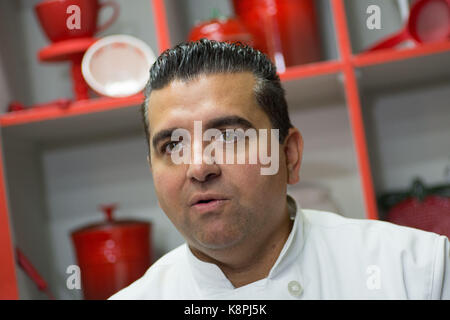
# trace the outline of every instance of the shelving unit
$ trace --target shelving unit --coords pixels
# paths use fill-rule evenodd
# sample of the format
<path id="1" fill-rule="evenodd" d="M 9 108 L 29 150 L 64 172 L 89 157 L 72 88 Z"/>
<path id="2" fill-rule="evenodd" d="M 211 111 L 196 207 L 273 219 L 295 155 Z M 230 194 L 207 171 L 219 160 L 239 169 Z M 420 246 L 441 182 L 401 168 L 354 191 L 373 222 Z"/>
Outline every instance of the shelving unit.
<path id="1" fill-rule="evenodd" d="M 63 220 L 74 214 L 91 210 L 83 202 L 98 184 L 104 185 L 95 201 L 106 201 L 108 192 L 116 196 L 123 192 L 119 190 L 125 183 L 133 202 L 145 207 L 140 201 L 147 196 L 139 190 L 148 188 L 152 193 L 150 179 L 141 175 L 145 165 L 132 163 L 145 156 L 145 144 L 138 145 L 137 139 L 125 137 L 143 137 L 138 109 L 143 99 L 142 95 L 120 99 L 99 98 L 77 102 L 65 110 L 55 106 L 1 115 L 0 120 L 0 248 L 0 299 L 19 299 L 18 273 L 12 248 L 18 243 L 35 258 L 44 275 L 53 283 L 60 281 L 49 270 L 60 272 L 64 264 L 55 260 L 55 256 L 69 257 L 67 245 L 56 247 L 51 238 L 56 234 L 60 236 L 75 225 L 93 218 L 84 216 L 75 221 Z M 390 98 L 394 89 L 405 97 L 421 87 L 431 98 L 435 93 L 438 98 L 431 121 L 444 131 L 439 137 L 440 145 L 429 152 L 447 148 L 450 156 L 450 146 L 444 136 L 449 131 L 443 123 L 449 123 L 450 79 L 450 41 L 403 49 L 390 49 L 369 54 L 353 52 L 351 31 L 348 27 L 348 8 L 351 0 L 320 1 L 329 11 L 334 23 L 336 51 L 339 57 L 330 54 L 320 62 L 288 68 L 280 77 L 286 90 L 288 102 L 294 123 L 304 132 L 306 145 L 302 173 L 304 179 L 316 179 L 328 185 L 342 201 L 343 207 L 364 211 L 364 218 L 379 219 L 376 201 L 376 193 L 392 186 L 381 178 L 391 174 L 391 169 L 386 169 L 385 149 L 392 153 L 397 145 L 380 142 L 385 136 L 382 131 L 396 125 L 391 121 L 379 125 L 380 117 L 387 114 L 386 108 L 396 101 Z M 159 52 L 171 47 L 173 35 L 180 36 L 167 19 L 177 17 L 173 0 L 150 0 L 155 27 Z M 64 165 L 69 157 L 79 157 L 80 161 L 75 164 L 74 175 L 66 177 L 69 190 L 65 190 L 62 177 L 66 172 Z M 95 164 L 86 150 L 99 153 L 107 165 L 105 172 L 96 172 L 100 165 Z M 133 164 L 128 167 L 113 158 L 118 154 L 132 154 L 126 159 Z M 413 123 L 426 112 L 415 106 L 413 114 Z M 89 175 L 93 175 L 100 179 L 83 191 L 84 182 L 93 180 Z M 129 180 L 122 182 L 126 174 L 119 175 L 119 170 L 131 170 Z M 168 222 L 154 215 L 154 219 L 164 229 Z M 33 240 L 38 242 L 42 251 L 33 254 Z M 47 221 L 40 230 L 33 229 L 43 221 Z M 438 163 L 442 162 L 443 152 L 439 152 Z M 122 183 L 119 188 L 113 186 L 115 181 Z M 61 216 L 55 216 L 55 212 L 63 212 Z M 174 28 L 181 28 L 177 21 Z M 344 182 L 347 188 L 339 187 Z M 402 115 L 397 113 L 398 121 Z M 131 181 L 135 176 L 138 181 Z"/>

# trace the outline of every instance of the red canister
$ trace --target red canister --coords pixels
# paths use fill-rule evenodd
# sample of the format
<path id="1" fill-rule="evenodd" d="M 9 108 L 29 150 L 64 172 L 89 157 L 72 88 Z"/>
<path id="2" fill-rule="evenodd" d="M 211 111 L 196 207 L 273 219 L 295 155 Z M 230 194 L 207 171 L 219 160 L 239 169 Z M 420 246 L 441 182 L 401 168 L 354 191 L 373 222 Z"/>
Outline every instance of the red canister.
<path id="1" fill-rule="evenodd" d="M 150 241 L 151 223 L 133 220 L 115 220 L 112 215 L 115 205 L 101 207 L 107 218 L 105 222 L 90 225 L 74 231 L 70 234 L 76 250 L 76 256 L 81 272 L 81 280 L 84 298 L 90 300 L 101 300 L 106 299 L 142 276 L 150 266 L 152 255 Z"/>
<path id="2" fill-rule="evenodd" d="M 250 46 L 254 46 L 252 36 L 247 30 L 243 24 L 237 19 L 229 18 L 214 18 L 210 20 L 201 22 L 196 25 L 190 32 L 188 39 L 190 41 L 194 41 L 198 40 L 202 38 L 206 38 L 211 40 L 231 42 L 231 43 L 239 41 Z"/>
<path id="3" fill-rule="evenodd" d="M 234 8 L 237 15 L 252 34 L 254 38 L 256 48 L 266 53 L 274 62 L 280 72 L 284 71 L 285 67 L 319 61 L 321 58 L 320 40 L 318 27 L 316 10 L 314 0 L 233 0 Z"/>

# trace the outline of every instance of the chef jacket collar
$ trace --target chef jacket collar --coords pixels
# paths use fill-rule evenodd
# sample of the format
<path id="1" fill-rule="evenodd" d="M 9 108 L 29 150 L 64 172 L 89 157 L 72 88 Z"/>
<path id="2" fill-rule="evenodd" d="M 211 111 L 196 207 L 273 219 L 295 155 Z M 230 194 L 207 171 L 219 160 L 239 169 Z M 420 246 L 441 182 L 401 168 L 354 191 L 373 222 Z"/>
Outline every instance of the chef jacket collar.
<path id="1" fill-rule="evenodd" d="M 304 240 L 303 227 L 304 218 L 301 209 L 293 198 L 287 194 L 287 203 L 290 217 L 294 222 L 292 229 L 287 240 L 275 263 L 271 269 L 267 278 L 254 282 L 250 285 L 259 284 L 263 287 L 268 279 L 272 279 L 285 270 L 297 259 L 302 249 Z M 202 261 L 193 254 L 188 245 L 186 245 L 186 250 L 188 262 L 195 281 L 198 285 L 199 290 L 204 294 L 216 294 L 223 293 L 223 291 L 236 289 L 235 288 L 218 266 L 215 264 Z"/>

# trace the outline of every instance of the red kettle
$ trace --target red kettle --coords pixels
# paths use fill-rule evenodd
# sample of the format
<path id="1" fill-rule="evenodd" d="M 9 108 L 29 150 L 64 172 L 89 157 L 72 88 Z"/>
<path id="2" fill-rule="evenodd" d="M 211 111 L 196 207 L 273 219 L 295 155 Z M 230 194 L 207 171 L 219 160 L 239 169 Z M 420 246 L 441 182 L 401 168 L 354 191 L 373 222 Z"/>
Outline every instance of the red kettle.
<path id="1" fill-rule="evenodd" d="M 71 233 L 72 240 L 76 250 L 76 258 L 81 271 L 81 282 L 84 298 L 90 300 L 101 300 L 106 299 L 121 289 L 127 286 L 142 276 L 151 265 L 152 253 L 150 242 L 151 230 L 151 223 L 133 220 L 114 220 L 113 215 L 116 205 L 100 206 L 106 217 L 106 221 L 90 225 L 76 230 Z"/>

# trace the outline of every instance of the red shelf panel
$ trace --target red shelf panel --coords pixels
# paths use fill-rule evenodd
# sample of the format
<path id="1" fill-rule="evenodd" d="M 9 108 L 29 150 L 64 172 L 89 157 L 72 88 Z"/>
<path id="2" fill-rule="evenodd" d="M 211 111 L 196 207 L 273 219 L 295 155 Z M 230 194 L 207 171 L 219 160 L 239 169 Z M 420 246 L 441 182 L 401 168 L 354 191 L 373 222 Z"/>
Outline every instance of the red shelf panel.
<path id="1" fill-rule="evenodd" d="M 0 300 L 7 299 L 18 299 L 18 289 L 16 284 L 15 261 L 12 240 L 10 232 L 10 227 L 6 186 L 6 182 L 3 170 L 3 165 L 2 153 L 0 149 L 0 245 L 0 256 L 2 265 L 0 269 Z M 0 140 L 0 148 L 2 144 Z"/>
<path id="2" fill-rule="evenodd" d="M 343 64 L 338 61 L 326 61 L 324 62 L 320 62 L 297 66 L 287 68 L 285 72 L 279 74 L 281 80 L 284 81 L 293 80 L 302 78 L 311 77 L 327 74 L 331 74 L 339 72 L 342 70 Z"/>
<path id="3" fill-rule="evenodd" d="M 0 127 L 4 127 L 54 119 L 110 110 L 112 109 L 138 105 L 142 103 L 144 98 L 144 94 L 139 94 L 131 97 L 121 98 L 100 98 L 78 101 L 73 102 L 68 108 L 62 108 L 56 104 L 38 108 L 8 113 L 0 116 Z M 284 72 L 279 74 L 281 80 L 286 81 L 323 75 L 336 73 L 341 71 L 343 66 L 341 62 L 337 61 L 326 61 L 291 67 Z"/>
<path id="4" fill-rule="evenodd" d="M 450 41 L 449 41 L 435 43 L 425 44 L 413 48 L 399 49 L 390 49 L 382 50 L 374 52 L 362 53 L 352 57 L 351 61 L 354 66 L 359 67 L 380 64 L 390 62 L 397 60 L 402 60 L 417 57 L 435 54 L 447 51 L 450 51 Z"/>
<path id="5" fill-rule="evenodd" d="M 104 111 L 120 108 L 134 106 L 141 104 L 144 98 L 143 93 L 129 97 L 121 98 L 98 98 L 94 99 L 77 101 L 72 103 L 69 107 L 65 108 L 55 105 L 51 105 L 44 107 L 9 113 L 0 116 L 0 127 L 4 127 L 54 119 L 65 117 Z"/>
<path id="6" fill-rule="evenodd" d="M 339 53 L 344 66 L 343 71 L 345 79 L 345 88 L 347 101 L 347 105 L 356 153 L 360 176 L 361 185 L 363 190 L 364 199 L 366 211 L 366 217 L 370 219 L 378 219 L 378 212 L 371 169 L 369 159 L 367 142 L 362 114 L 358 85 L 352 63 L 352 57 L 350 37 L 347 21 L 344 0 L 331 0 L 333 14 L 337 31 L 338 47 Z"/>

